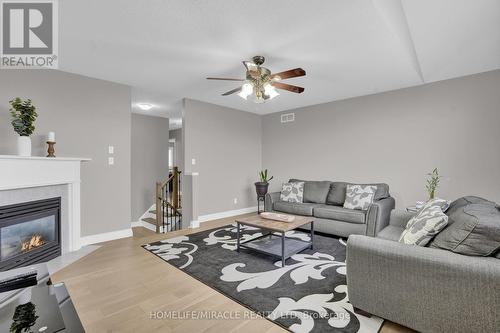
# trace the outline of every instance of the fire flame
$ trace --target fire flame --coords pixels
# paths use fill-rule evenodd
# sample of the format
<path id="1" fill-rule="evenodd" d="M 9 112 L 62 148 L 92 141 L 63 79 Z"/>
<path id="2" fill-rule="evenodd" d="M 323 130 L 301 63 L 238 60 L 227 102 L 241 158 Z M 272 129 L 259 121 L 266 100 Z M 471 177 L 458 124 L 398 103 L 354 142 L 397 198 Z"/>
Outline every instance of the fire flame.
<path id="1" fill-rule="evenodd" d="M 22 251 L 24 252 L 29 251 L 36 248 L 41 246 L 45 244 L 46 243 L 41 234 L 35 234 L 28 240 L 23 242 L 21 248 Z"/>

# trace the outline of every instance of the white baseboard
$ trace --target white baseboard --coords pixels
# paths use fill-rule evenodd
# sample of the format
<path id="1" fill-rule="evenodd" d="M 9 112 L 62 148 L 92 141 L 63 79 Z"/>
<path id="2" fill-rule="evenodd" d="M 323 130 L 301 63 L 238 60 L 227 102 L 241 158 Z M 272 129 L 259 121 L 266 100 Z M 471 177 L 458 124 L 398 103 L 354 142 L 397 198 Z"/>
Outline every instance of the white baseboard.
<path id="1" fill-rule="evenodd" d="M 199 228 L 200 226 L 200 221 L 196 220 L 195 221 L 191 221 L 189 227 L 190 228 Z"/>
<path id="2" fill-rule="evenodd" d="M 86 236 L 81 237 L 80 240 L 81 246 L 83 246 L 114 240 L 123 238 L 132 237 L 133 233 L 131 228 L 120 230 L 110 232 L 92 235 Z"/>
<path id="3" fill-rule="evenodd" d="M 222 212 L 218 213 L 210 214 L 199 216 L 197 221 L 200 223 L 214 220 L 219 219 L 235 216 L 243 214 L 255 212 L 257 211 L 257 207 L 255 206 L 253 207 L 249 207 L 241 209 Z"/>

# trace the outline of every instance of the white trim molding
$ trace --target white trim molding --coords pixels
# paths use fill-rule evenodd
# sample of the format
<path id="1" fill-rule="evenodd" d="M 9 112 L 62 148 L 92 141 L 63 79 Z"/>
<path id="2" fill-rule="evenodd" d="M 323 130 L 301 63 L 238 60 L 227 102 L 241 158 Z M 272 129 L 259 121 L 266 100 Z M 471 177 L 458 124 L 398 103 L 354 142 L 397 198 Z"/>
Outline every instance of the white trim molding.
<path id="1" fill-rule="evenodd" d="M 80 242 L 81 246 L 84 246 L 99 243 L 105 242 L 118 239 L 132 237 L 133 233 L 131 228 L 120 230 L 115 231 L 98 234 L 81 237 Z"/>
<path id="2" fill-rule="evenodd" d="M 202 223 L 204 222 L 225 218 L 240 215 L 255 212 L 257 211 L 257 206 L 253 206 L 255 207 L 249 207 L 241 209 L 233 210 L 222 212 L 211 214 L 203 215 L 199 216 L 197 221 L 192 221 L 191 224 L 194 222 Z"/>

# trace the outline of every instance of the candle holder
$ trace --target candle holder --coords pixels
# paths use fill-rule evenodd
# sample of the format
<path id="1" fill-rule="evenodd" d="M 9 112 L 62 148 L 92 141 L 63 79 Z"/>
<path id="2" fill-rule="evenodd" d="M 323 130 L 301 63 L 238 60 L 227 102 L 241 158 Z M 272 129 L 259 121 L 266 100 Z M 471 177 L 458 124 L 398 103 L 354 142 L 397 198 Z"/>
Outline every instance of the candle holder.
<path id="1" fill-rule="evenodd" d="M 47 149 L 48 154 L 47 157 L 57 157 L 54 155 L 55 151 L 54 146 L 56 143 L 57 142 L 52 142 L 48 141 L 46 142 L 48 145 L 48 151 Z"/>

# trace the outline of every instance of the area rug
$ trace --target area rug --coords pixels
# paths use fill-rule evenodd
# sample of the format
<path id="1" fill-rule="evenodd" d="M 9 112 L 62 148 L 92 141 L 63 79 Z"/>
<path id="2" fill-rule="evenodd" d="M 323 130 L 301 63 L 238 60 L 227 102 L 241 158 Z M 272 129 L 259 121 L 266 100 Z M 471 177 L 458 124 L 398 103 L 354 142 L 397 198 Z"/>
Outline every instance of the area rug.
<path id="1" fill-rule="evenodd" d="M 238 253 L 236 249 L 236 225 L 228 225 L 222 227 L 184 236 L 180 236 L 144 245 L 143 248 L 161 258 L 167 262 L 254 311 L 293 332 L 377 332 L 381 327 L 383 320 L 377 317 L 367 317 L 354 313 L 353 306 L 349 303 L 347 294 L 345 261 L 346 251 L 345 240 L 323 235 L 315 235 L 313 251 L 308 249 L 287 259 L 285 267 L 281 267 L 281 261 L 270 256 L 260 254 L 243 249 Z M 243 225 L 241 235 L 243 241 L 262 236 L 262 230 Z M 309 234 L 298 231 L 290 231 L 285 236 L 309 241 Z"/>

